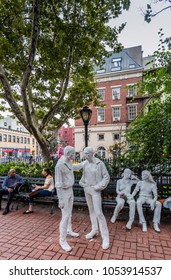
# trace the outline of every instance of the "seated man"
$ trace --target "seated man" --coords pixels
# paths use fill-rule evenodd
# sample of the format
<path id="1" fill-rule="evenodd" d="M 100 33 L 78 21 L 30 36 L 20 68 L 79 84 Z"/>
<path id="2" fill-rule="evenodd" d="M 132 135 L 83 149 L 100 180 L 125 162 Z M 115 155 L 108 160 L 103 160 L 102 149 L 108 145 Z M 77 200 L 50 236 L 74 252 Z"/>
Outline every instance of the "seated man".
<path id="1" fill-rule="evenodd" d="M 23 178 L 21 176 L 17 175 L 15 169 L 10 169 L 8 173 L 8 176 L 5 177 L 3 182 L 2 185 L 2 190 L 0 190 L 0 210 L 1 208 L 1 204 L 2 196 L 4 195 L 8 195 L 8 199 L 6 207 L 3 212 L 3 215 L 5 215 L 9 213 L 9 208 L 15 193 L 19 192 L 18 191 L 18 187 L 20 187 L 24 182 Z"/>

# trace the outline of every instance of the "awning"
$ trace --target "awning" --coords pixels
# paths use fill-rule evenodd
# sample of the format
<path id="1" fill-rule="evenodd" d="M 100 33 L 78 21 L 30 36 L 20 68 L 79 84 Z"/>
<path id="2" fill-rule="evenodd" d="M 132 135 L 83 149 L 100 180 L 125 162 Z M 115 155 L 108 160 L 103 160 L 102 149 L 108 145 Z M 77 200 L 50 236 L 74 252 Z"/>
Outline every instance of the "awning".
<path id="1" fill-rule="evenodd" d="M 10 153 L 14 152 L 12 151 L 16 152 L 18 152 L 12 149 L 4 149 L 3 152 Z"/>
<path id="2" fill-rule="evenodd" d="M 22 152 L 24 153 L 25 151 L 27 153 L 31 151 L 27 149 L 20 149 L 17 151 Z"/>

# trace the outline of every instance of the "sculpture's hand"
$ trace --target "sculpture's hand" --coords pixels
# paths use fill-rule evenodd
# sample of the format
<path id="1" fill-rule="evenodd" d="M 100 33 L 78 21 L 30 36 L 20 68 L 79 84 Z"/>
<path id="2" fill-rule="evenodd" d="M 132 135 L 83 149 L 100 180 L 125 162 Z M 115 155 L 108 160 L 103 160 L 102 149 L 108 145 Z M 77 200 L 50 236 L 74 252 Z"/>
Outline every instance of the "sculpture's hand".
<path id="1" fill-rule="evenodd" d="M 92 187 L 94 188 L 93 189 L 96 191 L 101 191 L 103 189 L 97 185 L 96 185 Z"/>
<path id="2" fill-rule="evenodd" d="M 64 203 L 63 202 L 59 202 L 58 205 L 59 208 L 62 209 L 64 208 Z"/>

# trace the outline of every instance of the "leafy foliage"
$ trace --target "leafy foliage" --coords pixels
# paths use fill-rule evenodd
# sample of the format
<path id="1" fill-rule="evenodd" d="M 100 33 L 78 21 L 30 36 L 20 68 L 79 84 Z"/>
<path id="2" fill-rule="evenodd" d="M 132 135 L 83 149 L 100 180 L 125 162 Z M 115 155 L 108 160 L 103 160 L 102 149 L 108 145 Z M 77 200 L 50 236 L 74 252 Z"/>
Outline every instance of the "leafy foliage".
<path id="1" fill-rule="evenodd" d="M 129 145 L 135 145 L 136 149 L 134 150 L 128 151 L 129 154 L 134 160 L 141 161 L 147 164 L 164 164 L 170 161 L 171 153 L 171 108 L 171 68 L 170 64 L 171 54 L 170 49 L 166 50 L 165 43 L 166 41 L 162 39 L 163 34 L 161 29 L 159 33 L 160 37 L 160 42 L 158 51 L 154 52 L 153 59 L 153 65 L 151 69 L 145 74 L 144 79 L 141 85 L 141 91 L 145 94 L 149 94 L 149 100 L 145 107 L 145 114 L 142 118 L 136 119 L 130 126 L 128 131 L 127 129 L 126 135 Z"/>
<path id="2" fill-rule="evenodd" d="M 0 174 L 6 176 L 11 168 L 14 168 L 16 171 L 16 173 L 24 177 L 41 177 L 42 175 L 42 169 L 45 168 L 49 168 L 53 174 L 54 170 L 54 163 L 51 159 L 51 161 L 44 163 L 46 164 L 41 165 L 37 162 L 33 162 L 32 164 L 28 164 L 27 162 L 12 162 L 12 161 L 4 165 L 2 164 L 0 164 Z"/>
<path id="3" fill-rule="evenodd" d="M 67 122 L 68 118 L 75 118 L 78 114 L 80 108 L 93 102 L 97 104 L 97 93 L 94 79 L 93 64 L 98 64 L 102 63 L 103 57 L 107 56 L 106 46 L 117 50 L 122 47 L 118 42 L 118 35 L 125 25 L 112 28 L 108 25 L 109 19 L 118 17 L 124 9 L 128 10 L 130 4 L 130 0 L 110 1 L 93 0 L 89 1 L 79 0 L 61 0 L 57 1 L 23 0 L 13 1 L 1 0 L 0 13 L 0 77 L 2 84 L 0 94 L 3 102 L 5 101 L 11 111 L 37 140 L 42 150 L 43 156 L 47 161 L 49 158 L 48 144 L 49 138 L 49 132 L 53 131 L 61 127 L 63 123 Z M 4 102 L 1 107 L 1 110 L 5 110 Z"/>

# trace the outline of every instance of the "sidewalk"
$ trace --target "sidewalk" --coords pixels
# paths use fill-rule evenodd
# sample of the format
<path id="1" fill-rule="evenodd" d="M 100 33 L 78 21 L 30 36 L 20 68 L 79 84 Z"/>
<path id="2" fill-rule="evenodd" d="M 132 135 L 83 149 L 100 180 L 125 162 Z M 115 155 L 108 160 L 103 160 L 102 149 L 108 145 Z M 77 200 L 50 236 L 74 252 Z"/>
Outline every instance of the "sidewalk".
<path id="1" fill-rule="evenodd" d="M 19 211 L 13 210 L 7 215 L 3 216 L 1 210 L 0 215 L 0 260 L 6 260 L 10 259 L 15 260 L 97 260 L 136 260 L 134 259 L 143 260 L 155 259 L 171 260 L 171 214 L 167 217 L 162 217 L 160 229 L 162 233 L 158 234 L 152 229 L 152 223 L 148 224 L 148 233 L 143 233 L 137 219 L 136 220 L 131 231 L 125 231 L 126 220 L 128 216 L 127 209 L 126 213 L 122 213 L 119 220 L 115 224 L 111 224 L 110 219 L 112 214 L 112 210 L 106 210 L 104 214 L 105 214 L 107 220 L 110 236 L 110 248 L 104 251 L 101 247 L 101 239 L 100 234 L 95 238 L 89 241 L 85 240 L 85 234 L 91 230 L 87 208 L 74 208 L 72 222 L 74 231 L 79 232 L 80 237 L 76 238 L 68 237 L 68 242 L 74 249 L 70 252 L 64 252 L 60 247 L 58 243 L 59 237 L 59 225 L 61 214 L 59 209 L 55 209 L 54 214 L 50 215 L 50 205 L 35 204 L 34 213 L 29 215 L 23 215 L 22 213 L 28 207 L 20 205 Z"/>

